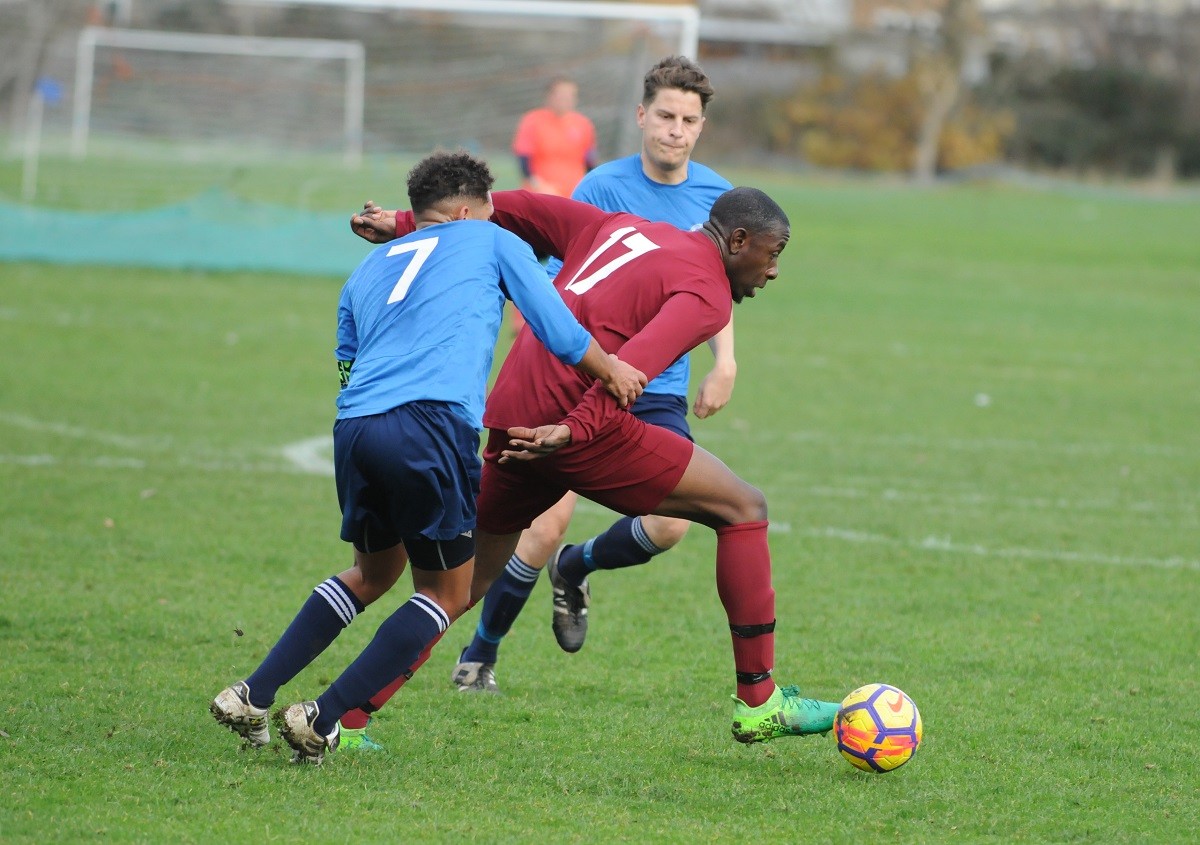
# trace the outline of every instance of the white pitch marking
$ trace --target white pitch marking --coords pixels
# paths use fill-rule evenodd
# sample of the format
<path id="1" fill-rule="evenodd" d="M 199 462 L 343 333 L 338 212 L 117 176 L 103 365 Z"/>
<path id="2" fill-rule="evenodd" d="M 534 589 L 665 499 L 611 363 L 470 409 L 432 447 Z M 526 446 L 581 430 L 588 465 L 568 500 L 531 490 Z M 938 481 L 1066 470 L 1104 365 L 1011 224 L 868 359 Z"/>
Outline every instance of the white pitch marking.
<path id="1" fill-rule="evenodd" d="M 332 438 L 328 434 L 284 445 L 278 451 L 286 461 L 284 465 L 245 461 L 219 456 L 179 454 L 177 458 L 180 464 L 197 468 L 213 470 L 238 469 L 249 472 L 299 471 L 303 473 L 332 477 L 334 473 L 332 459 Z M 133 451 L 148 452 L 166 452 L 173 447 L 169 436 L 130 436 L 89 429 L 64 423 L 39 420 L 25 415 L 0 411 L 0 423 L 30 431 L 48 433 L 76 440 L 89 440 Z M 114 468 L 144 469 L 147 462 L 139 458 L 96 456 L 81 460 L 71 459 L 71 463 Z M 31 466 L 58 465 L 61 461 L 56 455 L 0 455 L 0 464 Z"/>
<path id="2" fill-rule="evenodd" d="M 285 459 L 302 472 L 330 477 L 334 476 L 334 467 L 331 455 L 332 451 L 332 437 L 327 435 L 312 438 L 285 445 L 282 449 L 282 453 Z"/>
<path id="3" fill-rule="evenodd" d="M 774 484 L 768 489 L 768 500 L 780 501 L 786 496 L 808 496 L 818 499 L 838 499 L 881 500 L 893 502 L 907 502 L 933 507 L 941 506 L 953 508 L 992 507 L 1022 508 L 1032 510 L 1087 511 L 1126 511 L 1141 514 L 1164 513 L 1182 513 L 1195 519 L 1200 504 L 1195 501 L 1159 502 L 1142 500 L 1122 502 L 1115 496 L 1084 499 L 1074 499 L 1063 497 L 1036 497 L 965 491 L 959 492 L 937 489 L 929 491 L 915 490 L 901 490 L 891 486 L 876 490 L 855 487 L 807 486 Z"/>
<path id="4" fill-rule="evenodd" d="M 932 438 L 908 434 L 889 434 L 857 436 L 808 430 L 781 431 L 746 425 L 742 427 L 731 423 L 729 432 L 711 429 L 697 433 L 697 442 L 735 438 L 742 442 L 749 439 L 761 442 L 815 443 L 834 442 L 867 443 L 876 445 L 972 452 L 1001 451 L 1007 452 L 1046 453 L 1089 456 L 1120 454 L 1124 452 L 1165 457 L 1191 457 L 1197 455 L 1197 450 L 1170 445 L 1145 443 L 1066 442 L 1000 438 Z"/>
<path id="5" fill-rule="evenodd" d="M 136 458 L 101 456 L 79 460 L 72 459 L 71 464 L 90 466 L 108 469 L 145 469 L 146 462 Z M 63 463 L 60 459 L 52 455 L 41 454 L 37 455 L 0 455 L 0 464 L 6 464 L 30 467 L 55 466 Z"/>
<path id="6" fill-rule="evenodd" d="M 874 544 L 971 555 L 1015 559 L 1039 559 L 1063 562 L 1130 567 L 1146 567 L 1200 571 L 1200 560 L 1190 559 L 1174 556 L 1167 558 L 1133 557 L 1087 552 L 1022 548 L 990 548 L 980 544 L 955 543 L 950 538 L 930 536 L 917 541 L 896 539 L 855 530 L 828 526 L 803 529 L 800 533 L 810 536 L 841 540 L 846 542 Z"/>
<path id="7" fill-rule="evenodd" d="M 49 466 L 57 463 L 57 459 L 50 455 L 41 454 L 39 455 L 0 455 L 0 464 L 6 464 L 22 466 Z"/>
<path id="8" fill-rule="evenodd" d="M 44 432 L 79 440 L 91 440 L 130 450 L 149 450 L 162 451 L 170 447 L 170 437 L 144 437 L 115 434 L 87 429 L 62 423 L 42 421 L 23 415 L 0 411 L 0 423 L 31 431 Z"/>

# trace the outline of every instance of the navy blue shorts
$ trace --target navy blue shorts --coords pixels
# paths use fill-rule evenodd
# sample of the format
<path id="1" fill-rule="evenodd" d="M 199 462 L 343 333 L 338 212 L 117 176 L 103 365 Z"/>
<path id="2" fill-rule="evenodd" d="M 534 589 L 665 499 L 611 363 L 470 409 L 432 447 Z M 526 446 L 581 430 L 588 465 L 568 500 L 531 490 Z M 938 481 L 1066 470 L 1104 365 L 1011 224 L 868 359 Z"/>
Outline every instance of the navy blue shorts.
<path id="1" fill-rule="evenodd" d="M 473 534 L 481 472 L 478 432 L 442 402 L 421 401 L 405 404 L 381 414 L 336 420 L 334 427 L 334 455 L 336 486 L 343 515 L 341 538 L 362 552 L 382 551 L 404 541 L 413 567 L 435 571 L 454 568 L 474 556 Z"/>
<path id="2" fill-rule="evenodd" d="M 665 428 L 689 440 L 694 442 L 687 419 L 688 405 L 686 396 L 657 393 L 643 393 L 635 402 L 631 409 L 632 414 L 646 423 Z"/>

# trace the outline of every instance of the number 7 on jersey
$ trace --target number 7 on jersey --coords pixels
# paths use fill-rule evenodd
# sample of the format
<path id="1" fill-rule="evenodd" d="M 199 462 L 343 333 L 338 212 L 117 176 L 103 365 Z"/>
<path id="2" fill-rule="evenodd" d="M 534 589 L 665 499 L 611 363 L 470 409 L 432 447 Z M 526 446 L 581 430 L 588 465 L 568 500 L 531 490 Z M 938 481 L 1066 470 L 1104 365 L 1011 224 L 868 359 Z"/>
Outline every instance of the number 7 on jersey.
<path id="1" fill-rule="evenodd" d="M 386 303 L 390 304 L 403 300 L 420 269 L 438 243 L 438 237 L 431 237 L 391 247 L 387 253 L 387 258 L 410 252 L 415 253 L 393 289 Z"/>

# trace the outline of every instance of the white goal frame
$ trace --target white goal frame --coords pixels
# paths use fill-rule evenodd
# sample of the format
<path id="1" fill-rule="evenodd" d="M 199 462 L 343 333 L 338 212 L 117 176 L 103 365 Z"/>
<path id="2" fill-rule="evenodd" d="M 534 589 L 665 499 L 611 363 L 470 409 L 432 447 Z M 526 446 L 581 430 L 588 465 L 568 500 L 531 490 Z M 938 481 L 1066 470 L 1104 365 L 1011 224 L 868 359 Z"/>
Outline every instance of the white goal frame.
<path id="1" fill-rule="evenodd" d="M 351 8 L 361 10 L 419 10 L 444 13 L 487 14 L 504 14 L 609 20 L 664 21 L 677 22 L 680 26 L 679 53 L 696 60 L 699 43 L 700 13 L 695 5 L 673 5 L 633 2 L 599 2 L 568 0 L 227 0 L 241 5 L 274 6 L 321 6 Z"/>
<path id="2" fill-rule="evenodd" d="M 101 46 L 135 50 L 139 49 L 172 52 L 283 58 L 344 59 L 347 64 L 343 116 L 344 156 L 347 165 L 356 166 L 362 159 L 365 76 L 365 51 L 361 42 L 324 39 L 303 39 L 195 34 L 95 27 L 87 27 L 80 33 L 76 54 L 76 73 L 71 143 L 71 156 L 79 160 L 86 155 L 90 126 L 96 47 Z"/>

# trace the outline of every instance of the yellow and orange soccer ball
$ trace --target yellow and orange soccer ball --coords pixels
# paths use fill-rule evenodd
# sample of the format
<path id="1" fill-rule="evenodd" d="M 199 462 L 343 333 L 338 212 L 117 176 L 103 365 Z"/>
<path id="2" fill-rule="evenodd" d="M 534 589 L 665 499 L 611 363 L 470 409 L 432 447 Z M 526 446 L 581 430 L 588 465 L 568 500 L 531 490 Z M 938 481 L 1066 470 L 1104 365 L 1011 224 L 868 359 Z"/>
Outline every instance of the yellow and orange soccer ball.
<path id="1" fill-rule="evenodd" d="M 920 714 L 913 700 L 900 689 L 886 684 L 872 683 L 855 689 L 843 700 L 835 720 L 834 730 L 839 752 L 854 766 L 866 772 L 884 773 L 894 770 L 911 759 L 921 742 L 923 728 Z"/>

